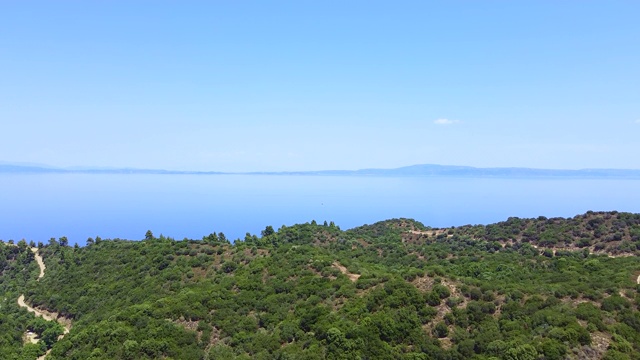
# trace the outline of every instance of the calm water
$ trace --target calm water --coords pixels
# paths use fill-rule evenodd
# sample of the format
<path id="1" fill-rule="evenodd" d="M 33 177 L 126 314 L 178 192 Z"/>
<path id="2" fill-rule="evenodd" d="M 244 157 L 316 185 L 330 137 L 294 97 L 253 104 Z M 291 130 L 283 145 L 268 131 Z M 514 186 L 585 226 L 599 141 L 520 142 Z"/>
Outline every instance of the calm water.
<path id="1" fill-rule="evenodd" d="M 199 238 L 212 232 L 224 232 L 229 239 L 243 238 L 246 231 L 257 235 L 267 224 L 276 227 L 312 221 L 333 221 L 344 229 L 395 217 L 414 218 L 429 226 L 440 227 L 469 224 L 485 224 L 504 220 L 509 217 L 572 216 L 591 210 L 612 210 L 640 212 L 640 180 L 557 180 L 430 178 L 393 178 L 308 176 L 188 175 L 4 175 L 0 176 L 0 240 L 23 239 L 46 242 L 51 237 L 67 236 L 71 243 L 83 244 L 88 237 L 141 239 L 149 228 L 157 235 L 162 234 L 176 238 Z"/>

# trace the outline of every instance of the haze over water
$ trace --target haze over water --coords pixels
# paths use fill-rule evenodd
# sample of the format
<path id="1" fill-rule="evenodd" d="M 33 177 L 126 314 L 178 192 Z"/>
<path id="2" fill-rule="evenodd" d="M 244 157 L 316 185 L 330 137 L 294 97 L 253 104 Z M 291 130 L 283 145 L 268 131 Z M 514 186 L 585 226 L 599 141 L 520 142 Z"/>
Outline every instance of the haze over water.
<path id="1" fill-rule="evenodd" d="M 640 212 L 640 180 L 491 179 L 428 177 L 291 176 L 237 175 L 159 175 L 1 174 L 0 240 L 22 239 L 47 242 L 49 238 L 67 236 L 71 243 L 84 244 L 88 237 L 141 239 L 149 228 L 157 236 L 161 234 L 180 240 L 184 237 L 198 239 L 212 232 L 224 232 L 229 239 L 244 238 L 246 231 L 256 235 L 267 225 L 278 227 L 295 223 L 333 221 L 343 229 L 397 217 L 413 218 L 431 227 L 445 227 L 469 224 L 486 224 L 506 220 L 509 216 L 526 217 L 571 217 L 589 210 L 598 211 L 612 210 Z"/>
<path id="2" fill-rule="evenodd" d="M 70 2 L 3 2 L 0 20 L 1 45 L 0 68 L 6 69 L 0 82 L 0 164 L 43 164 L 59 168 L 108 168 L 167 169 L 179 171 L 267 172 L 361 169 L 393 169 L 412 164 L 452 164 L 483 168 L 585 169 L 640 169 L 640 111 L 637 92 L 640 69 L 639 1 L 598 2 L 524 1 L 511 2 L 329 1 L 220 2 L 152 2 L 98 1 Z M 409 217 L 437 227 L 502 221 L 509 217 L 572 216 L 591 210 L 640 211 L 640 180 L 524 180 L 453 178 L 135 175 L 1 175 L 0 180 L 0 239 L 47 241 L 51 237 L 67 236 L 71 242 L 83 243 L 89 237 L 141 239 L 149 228 L 157 235 L 197 238 L 222 230 L 230 239 L 243 238 L 246 232 L 258 234 L 267 225 L 278 226 L 311 221 L 334 221 L 344 229 L 395 217 Z"/>

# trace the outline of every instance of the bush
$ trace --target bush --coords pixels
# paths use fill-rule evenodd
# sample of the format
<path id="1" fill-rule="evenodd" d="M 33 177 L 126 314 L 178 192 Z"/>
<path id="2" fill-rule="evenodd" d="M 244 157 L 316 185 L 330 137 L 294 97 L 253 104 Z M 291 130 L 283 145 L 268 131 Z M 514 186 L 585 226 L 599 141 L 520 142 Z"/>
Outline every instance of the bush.
<path id="1" fill-rule="evenodd" d="M 444 322 L 440 322 L 434 327 L 433 331 L 433 335 L 437 337 L 438 338 L 443 338 L 448 336 L 449 332 L 449 330 L 447 326 Z"/>

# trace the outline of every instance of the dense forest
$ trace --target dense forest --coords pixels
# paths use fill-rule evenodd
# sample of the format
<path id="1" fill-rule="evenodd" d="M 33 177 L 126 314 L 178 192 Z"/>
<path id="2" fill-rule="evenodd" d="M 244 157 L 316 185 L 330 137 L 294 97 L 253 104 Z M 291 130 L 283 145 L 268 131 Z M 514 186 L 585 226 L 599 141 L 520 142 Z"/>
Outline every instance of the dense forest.
<path id="1" fill-rule="evenodd" d="M 502 359 L 640 359 L 640 260 L 640 214 L 613 212 L 590 212 L 571 218 L 509 219 L 501 223 L 436 229 L 406 218 L 389 220 L 344 231 L 332 223 L 308 223 L 278 228 L 267 226 L 260 235 L 248 234 L 232 243 L 220 232 L 197 239 L 176 240 L 148 232 L 142 241 L 90 238 L 85 247 L 69 246 L 66 238 L 50 239 L 47 244 L 0 243 L 0 359 L 35 359 L 46 354 L 47 359 Z M 21 294 L 31 307 L 52 312 L 59 321 L 45 321 L 17 304 Z M 40 280 L 36 255 L 43 257 L 47 272 Z M 65 325 L 71 330 L 63 337 Z"/>

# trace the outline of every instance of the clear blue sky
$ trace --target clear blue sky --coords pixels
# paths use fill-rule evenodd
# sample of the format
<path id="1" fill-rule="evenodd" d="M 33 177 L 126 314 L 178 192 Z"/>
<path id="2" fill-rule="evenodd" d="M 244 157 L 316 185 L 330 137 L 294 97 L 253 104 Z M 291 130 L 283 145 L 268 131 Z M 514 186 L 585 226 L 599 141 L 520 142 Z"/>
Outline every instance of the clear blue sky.
<path id="1" fill-rule="evenodd" d="M 67 166 L 101 166 L 231 171 L 385 168 L 421 163 L 558 168 L 640 168 L 640 1 L 306 1 L 233 1 L 5 1 L 0 6 L 0 160 Z"/>

